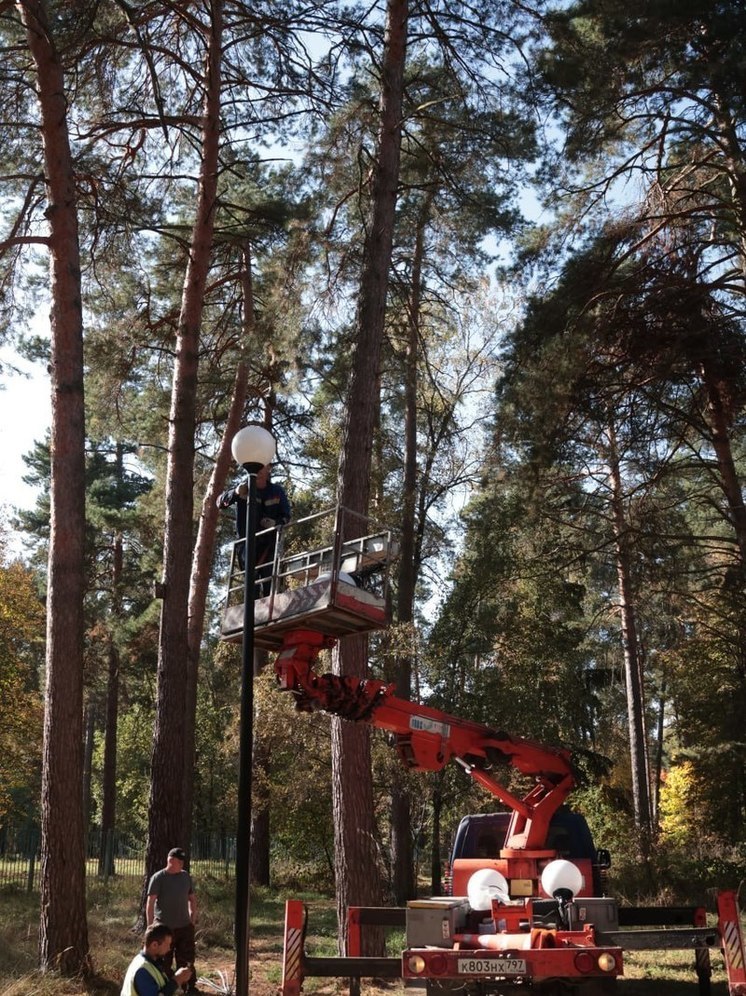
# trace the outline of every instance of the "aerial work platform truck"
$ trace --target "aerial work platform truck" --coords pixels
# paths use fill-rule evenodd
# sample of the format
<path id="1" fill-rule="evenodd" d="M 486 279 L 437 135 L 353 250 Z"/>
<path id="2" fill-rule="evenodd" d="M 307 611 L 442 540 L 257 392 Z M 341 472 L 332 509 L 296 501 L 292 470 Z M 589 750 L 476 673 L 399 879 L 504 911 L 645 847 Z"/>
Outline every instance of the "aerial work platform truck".
<path id="1" fill-rule="evenodd" d="M 468 996 L 611 996 L 623 975 L 625 950 L 691 950 L 700 996 L 711 993 L 711 950 L 722 952 L 729 996 L 746 996 L 746 958 L 736 890 L 725 890 L 717 895 L 717 922 L 710 925 L 703 907 L 628 907 L 602 892 L 609 852 L 594 850 L 586 820 L 565 805 L 577 781 L 571 754 L 564 746 L 548 746 L 398 697 L 393 686 L 377 680 L 316 671 L 318 655 L 346 635 L 384 628 L 388 623 L 389 570 L 398 550 L 391 531 L 356 517 L 338 508 L 321 514 L 319 521 L 298 520 L 300 540 L 286 526 L 284 542 L 277 544 L 269 593 L 256 600 L 255 644 L 276 651 L 275 670 L 280 690 L 291 695 L 301 713 L 319 710 L 386 731 L 403 765 L 414 771 L 437 771 L 453 761 L 506 809 L 492 820 L 491 829 L 500 826 L 504 837 L 486 848 L 462 846 L 452 862 L 450 895 L 412 899 L 405 908 L 351 908 L 348 912 L 348 949 L 346 957 L 316 958 L 305 953 L 307 910 L 302 900 L 287 901 L 280 996 L 300 996 L 306 977 L 349 978 L 351 995 L 359 994 L 362 978 L 397 979 L 424 987 L 431 996 L 455 992 Z M 364 957 L 362 934 L 367 926 L 405 927 L 405 948 L 398 957 Z M 241 641 L 243 577 L 233 568 L 221 628 L 224 639 Z M 530 788 L 522 795 L 514 794 L 495 774 L 500 769 L 512 769 L 527 777 Z M 469 819 L 478 830 L 482 815 L 466 819 L 462 841 L 469 841 Z"/>

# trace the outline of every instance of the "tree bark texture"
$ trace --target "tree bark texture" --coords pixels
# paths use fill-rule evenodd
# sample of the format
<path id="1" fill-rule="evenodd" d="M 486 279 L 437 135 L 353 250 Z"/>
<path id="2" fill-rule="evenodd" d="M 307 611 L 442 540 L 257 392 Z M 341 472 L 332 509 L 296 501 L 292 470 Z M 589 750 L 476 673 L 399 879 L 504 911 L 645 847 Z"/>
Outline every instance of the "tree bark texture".
<path id="1" fill-rule="evenodd" d="M 271 763 L 272 755 L 271 742 L 267 739 L 257 739 L 253 748 L 254 776 L 252 782 L 252 806 L 250 836 L 250 856 L 249 879 L 252 885 L 270 886 L 270 846 L 271 818 L 269 794 L 267 788 L 271 783 Z M 257 675 L 267 662 L 267 653 L 258 652 L 254 658 Z M 255 722 L 254 730 L 260 723 Z"/>
<path id="2" fill-rule="evenodd" d="M 739 478 L 730 438 L 730 428 L 731 420 L 728 414 L 728 387 L 717 376 L 707 361 L 701 365 L 701 373 L 707 394 L 707 416 L 710 432 L 720 474 L 721 486 L 727 502 L 729 517 L 737 541 L 741 570 L 746 566 L 746 505 L 744 501 L 742 484 Z"/>
<path id="3" fill-rule="evenodd" d="M 52 400 L 50 536 L 47 588 L 46 671 L 41 813 L 42 844 L 39 955 L 41 969 L 56 969 L 67 975 L 85 974 L 91 969 L 85 903 L 85 828 L 82 793 L 83 747 L 83 619 L 85 515 L 83 337 L 80 260 L 75 182 L 68 128 L 64 73 L 48 21 L 46 5 L 38 0 L 28 0 L 17 5 L 35 67 L 41 122 L 49 231 L 51 300 L 51 382 Z"/>
<path id="4" fill-rule="evenodd" d="M 199 659 L 204 629 L 205 608 L 211 577 L 219 515 L 217 500 L 224 487 L 232 461 L 231 443 L 243 420 L 248 390 L 248 364 L 242 360 L 237 366 L 226 424 L 205 495 L 202 503 L 193 558 L 188 603 L 188 644 L 184 747 L 185 759 L 183 802 L 184 808 L 183 822 L 191 837 L 195 752 L 195 729 Z M 244 349 L 249 350 L 254 331 L 254 304 L 250 246 L 245 247 L 241 277 L 243 301 L 243 331 Z"/>
<path id="5" fill-rule="evenodd" d="M 416 551 L 417 445 L 417 411 L 422 267 L 424 255 L 424 237 L 432 198 L 428 196 L 423 207 L 415 235 L 407 325 L 408 337 L 406 349 L 404 375 L 405 413 L 403 490 L 400 529 L 401 542 L 397 599 L 397 621 L 401 624 L 411 624 L 414 618 L 415 590 L 418 568 L 415 556 Z M 412 841 L 411 802 L 403 774 L 394 775 L 391 794 L 391 851 L 393 898 L 396 905 L 403 905 L 416 894 Z M 397 655 L 394 679 L 398 696 L 411 699 L 412 664 L 411 649 Z"/>
<path id="6" fill-rule="evenodd" d="M 357 336 L 354 350 L 339 472 L 338 492 L 341 504 L 361 514 L 367 514 L 370 489 L 371 458 L 378 397 L 374 387 L 378 382 L 389 274 L 392 252 L 394 221 L 400 162 L 403 79 L 406 57 L 408 2 L 404 0 L 389 0 L 387 7 L 386 41 L 382 71 L 381 120 L 371 193 L 371 210 L 365 240 L 357 310 Z"/>
<path id="7" fill-rule="evenodd" d="M 726 500 L 728 519 L 735 535 L 738 551 L 738 563 L 729 587 L 737 633 L 733 650 L 734 662 L 734 690 L 726 726 L 731 740 L 736 742 L 740 739 L 746 702 L 746 597 L 744 593 L 744 581 L 746 577 L 746 506 L 731 439 L 733 417 L 731 410 L 729 384 L 718 375 L 711 362 L 704 361 L 701 371 L 708 397 L 707 418 L 720 475 L 721 487 Z M 731 825 L 736 828 L 742 819 L 744 790 L 733 793 Z M 737 763 L 733 782 L 743 784 L 743 765 Z"/>
<path id="8" fill-rule="evenodd" d="M 435 773 L 432 777 L 433 781 L 432 800 L 432 834 L 430 854 L 431 860 L 431 894 L 437 896 L 442 894 L 441 837 L 442 789 L 443 771 Z"/>
<path id="9" fill-rule="evenodd" d="M 106 717 L 105 722 L 101 824 L 102 843 L 99 861 L 99 875 L 107 877 L 115 874 L 113 853 L 109 845 L 114 833 L 116 822 L 116 770 L 118 717 L 119 713 L 120 655 L 114 636 L 110 635 L 108 653 L 108 669 L 106 695 Z M 122 616 L 121 596 L 123 561 L 123 536 L 118 530 L 113 539 L 113 562 L 112 585 L 113 598 L 112 613 L 115 620 L 120 621 Z M 117 465 L 121 480 L 122 466 L 122 447 L 117 447 Z"/>
<path id="10" fill-rule="evenodd" d="M 347 949 L 347 911 L 350 905 L 382 905 L 381 875 L 382 871 L 376 840 L 375 821 L 373 817 L 373 799 L 369 728 L 334 719 L 332 723 L 332 802 L 335 833 L 335 872 L 337 888 L 337 909 L 339 936 L 339 953 L 343 955 Z M 382 953 L 383 936 L 375 928 L 367 928 L 362 937 L 363 954 L 374 956 Z M 334 763 L 334 758 L 343 758 L 344 764 Z"/>
<path id="11" fill-rule="evenodd" d="M 193 470 L 198 364 L 203 301 L 210 264 L 214 229 L 220 135 L 222 0 L 214 0 L 210 5 L 211 18 L 206 65 L 206 82 L 201 139 L 201 162 L 196 210 L 182 294 L 170 406 L 164 547 L 163 592 L 159 638 L 156 714 L 153 747 L 145 880 L 163 864 L 170 846 L 190 847 L 184 817 L 185 741 L 185 719 L 187 704 L 188 632 L 188 608 L 192 558 L 193 512 Z"/>
<path id="12" fill-rule="evenodd" d="M 623 505 L 621 473 L 614 427 L 610 425 L 608 434 L 609 442 L 609 462 L 612 497 L 612 511 L 616 556 L 621 633 L 624 658 L 634 813 L 636 825 L 640 831 L 644 857 L 648 857 L 652 831 L 651 822 L 650 778 L 646 734 L 644 693 L 634 598 L 631 579 L 631 560 L 626 519 Z"/>
<path id="13" fill-rule="evenodd" d="M 96 709 L 94 703 L 90 701 L 85 705 L 84 714 L 84 754 L 82 780 L 84 826 L 89 827 L 91 816 L 91 800 L 93 749 L 95 731 Z"/>
<path id="14" fill-rule="evenodd" d="M 378 388 L 400 160 L 403 80 L 406 56 L 408 0 L 388 0 L 381 86 L 381 120 L 372 186 L 370 220 L 365 240 L 357 312 L 357 336 L 353 358 L 338 478 L 338 500 L 342 505 L 363 516 L 368 512 L 372 452 L 379 399 Z M 340 952 L 347 951 L 347 909 L 352 905 L 379 905 L 382 897 L 380 865 L 374 844 L 375 832 L 370 764 L 370 730 L 364 725 L 352 725 L 335 717 L 332 721 L 332 788 L 335 831 L 335 865 Z M 356 636 L 343 639 L 334 654 L 334 667 L 338 672 L 361 676 L 367 672 L 367 636 Z M 370 931 L 364 953 L 373 955 L 382 952 L 383 938 L 379 931 Z"/>
<path id="15" fill-rule="evenodd" d="M 715 97 L 717 132 L 727 172 L 728 181 L 731 193 L 734 216 L 739 237 L 741 279 L 746 279 L 746 159 L 739 137 L 739 130 L 733 113 L 728 105 L 728 99 L 715 90 Z"/>

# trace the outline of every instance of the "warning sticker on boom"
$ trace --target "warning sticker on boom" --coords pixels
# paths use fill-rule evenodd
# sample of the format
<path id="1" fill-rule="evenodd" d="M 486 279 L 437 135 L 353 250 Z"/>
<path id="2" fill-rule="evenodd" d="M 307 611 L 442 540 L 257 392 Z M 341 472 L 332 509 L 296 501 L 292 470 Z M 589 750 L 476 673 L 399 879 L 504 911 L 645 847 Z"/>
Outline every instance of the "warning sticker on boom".
<path id="1" fill-rule="evenodd" d="M 414 730 L 427 732 L 439 735 L 444 738 L 450 737 L 450 725 L 433 720 L 423 716 L 414 715 L 410 719 L 410 728 Z"/>

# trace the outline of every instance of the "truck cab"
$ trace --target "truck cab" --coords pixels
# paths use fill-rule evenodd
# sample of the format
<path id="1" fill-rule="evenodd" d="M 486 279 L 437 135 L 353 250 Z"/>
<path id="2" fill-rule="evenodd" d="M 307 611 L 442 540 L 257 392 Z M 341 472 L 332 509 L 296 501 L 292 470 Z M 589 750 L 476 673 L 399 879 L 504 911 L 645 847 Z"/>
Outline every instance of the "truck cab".
<path id="1" fill-rule="evenodd" d="M 456 832 L 446 875 L 447 895 L 466 895 L 468 879 L 479 868 L 492 867 L 505 874 L 505 862 L 501 854 L 512 815 L 509 811 L 466 815 L 462 818 Z M 579 867 L 584 878 L 583 896 L 601 896 L 605 894 L 605 872 L 610 866 L 609 851 L 596 849 L 590 830 L 584 816 L 562 805 L 552 817 L 545 848 L 556 852 L 557 857 L 567 859 Z M 509 883 L 515 881 L 516 894 L 524 894 L 526 887 L 517 883 L 514 877 L 507 876 Z M 535 894 L 543 895 L 537 880 Z M 540 879 L 541 865 L 539 861 L 537 871 Z"/>

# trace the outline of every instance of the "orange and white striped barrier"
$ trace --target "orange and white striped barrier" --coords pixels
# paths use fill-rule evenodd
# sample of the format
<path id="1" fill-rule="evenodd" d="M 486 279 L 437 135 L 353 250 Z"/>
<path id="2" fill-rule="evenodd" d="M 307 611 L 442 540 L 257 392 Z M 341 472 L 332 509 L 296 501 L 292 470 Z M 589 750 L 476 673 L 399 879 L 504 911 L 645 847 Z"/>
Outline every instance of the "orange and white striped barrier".
<path id="1" fill-rule="evenodd" d="M 727 976 L 729 996 L 746 996 L 746 958 L 743 933 L 740 921 L 737 897 L 735 891 L 726 891 L 718 894 L 718 926 Z"/>
<path id="2" fill-rule="evenodd" d="M 306 911 L 304 903 L 299 900 L 286 900 L 284 939 L 284 948 L 281 992 L 282 996 L 300 996 L 303 982 L 303 971 L 304 941 L 306 925 Z"/>

